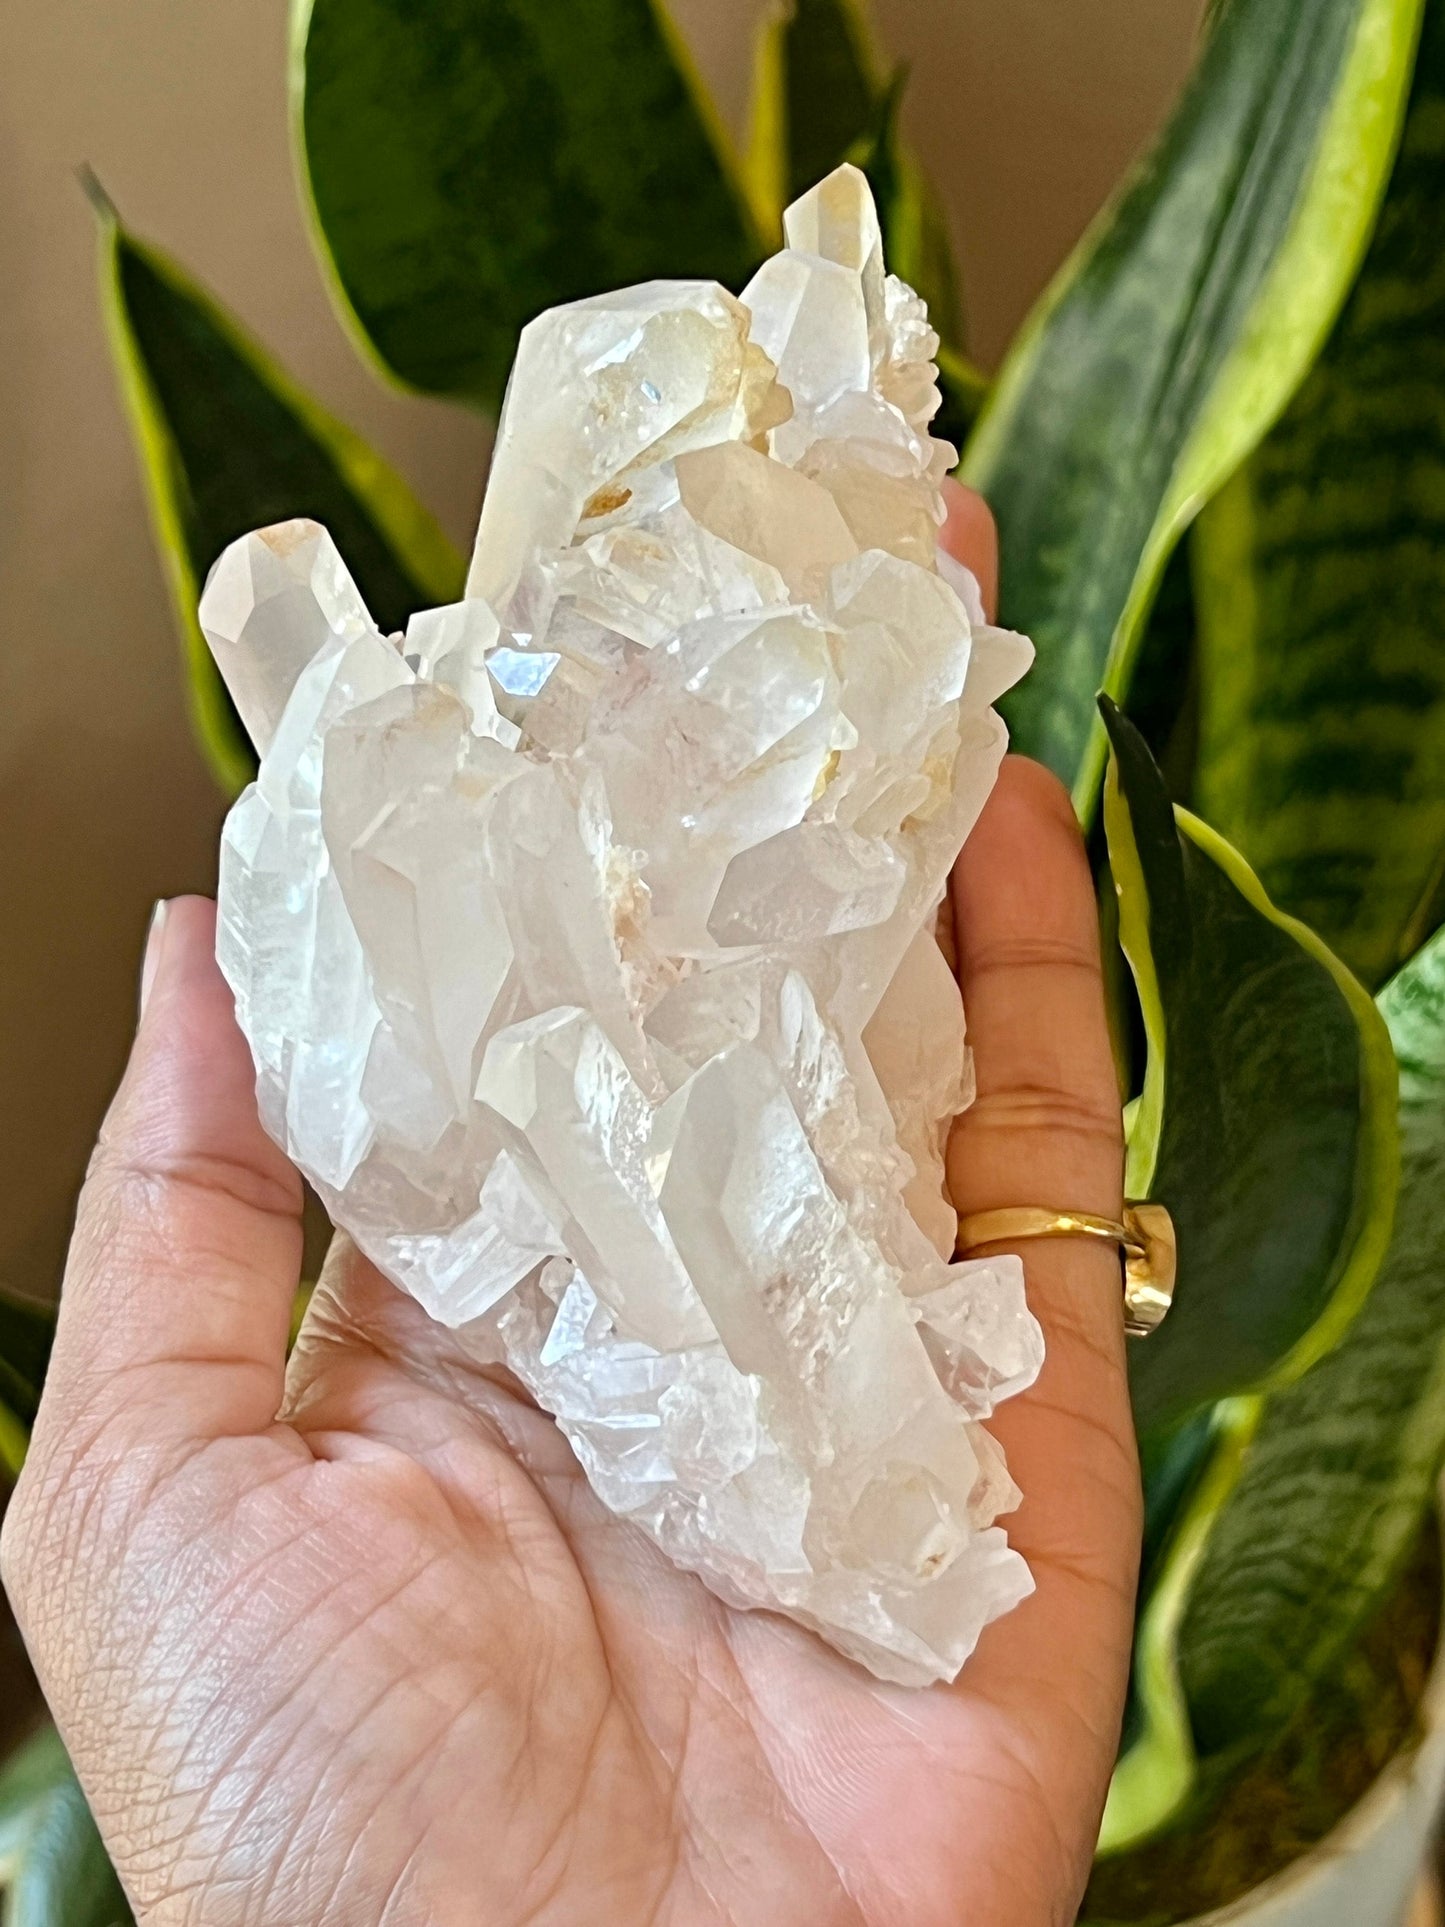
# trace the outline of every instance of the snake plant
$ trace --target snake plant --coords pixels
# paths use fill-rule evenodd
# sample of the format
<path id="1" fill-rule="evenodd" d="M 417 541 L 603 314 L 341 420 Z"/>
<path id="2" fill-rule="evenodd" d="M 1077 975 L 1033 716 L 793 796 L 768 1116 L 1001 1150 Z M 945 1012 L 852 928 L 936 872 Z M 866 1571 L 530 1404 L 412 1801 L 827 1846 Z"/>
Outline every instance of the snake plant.
<path id="1" fill-rule="evenodd" d="M 302 188 L 323 273 L 360 351 L 386 380 L 494 414 L 521 324 L 544 306 L 648 277 L 702 274 L 738 285 L 776 241 L 783 202 L 845 156 L 871 174 L 894 265 L 927 294 L 943 337 L 944 426 L 1000 523 L 1004 621 L 1035 637 L 1038 667 L 1010 700 L 1013 740 L 1069 783 L 1100 872 L 1133 1193 L 1167 1204 L 1181 1240 L 1176 1311 L 1132 1363 L 1148 1512 L 1131 1705 L 1084 1919 L 1165 1927 L 1248 1886 L 1271 1866 L 1241 1830 L 1239 1787 L 1267 1787 L 1295 1849 L 1334 1820 L 1350 1792 L 1299 1734 L 1365 1758 L 1389 1692 L 1343 1693 L 1401 1623 L 1435 1627 L 1431 1497 L 1445 1450 L 1445 536 L 1445 0 L 1214 0 L 1174 115 L 1048 288 L 992 379 L 972 366 L 945 219 L 899 128 L 902 87 L 855 0 L 794 0 L 763 23 L 749 137 L 734 146 L 660 0 L 297 0 L 290 77 Z M 181 632 L 198 740 L 228 792 L 248 779 L 250 753 L 194 624 L 198 585 L 233 536 L 284 515 L 311 514 L 330 526 L 384 628 L 461 592 L 463 561 L 394 471 L 303 391 L 233 317 L 121 219 L 97 189 L 103 301 Z M 0 1869 L 16 1926 L 102 1927 L 118 1905 L 58 1744 L 44 1736 L 0 1778 Z M 0 1307 L 0 1444 L 16 1459 L 44 1360 L 44 1332 L 23 1308 Z"/>

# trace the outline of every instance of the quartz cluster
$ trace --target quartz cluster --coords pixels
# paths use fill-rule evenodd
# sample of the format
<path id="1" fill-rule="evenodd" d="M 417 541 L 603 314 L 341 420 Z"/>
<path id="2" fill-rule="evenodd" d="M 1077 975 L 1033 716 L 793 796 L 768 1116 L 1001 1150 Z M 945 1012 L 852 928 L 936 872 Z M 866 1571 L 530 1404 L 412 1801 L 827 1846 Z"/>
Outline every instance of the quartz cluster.
<path id="1" fill-rule="evenodd" d="M 256 1061 L 262 1117 L 363 1252 L 478 1355 L 504 1362 L 558 1420 L 598 1496 L 731 1603 L 783 1611 L 886 1679 L 913 1684 L 954 1676 L 986 1623 L 1030 1591 L 1029 1573 L 996 1521 L 1019 1497 L 983 1419 L 1036 1376 L 1043 1350 L 1016 1258 L 952 1264 L 942 1138 L 971 1093 L 960 994 L 933 936 L 946 876 L 993 783 L 1006 735 L 992 705 L 1028 666 L 1028 642 L 986 625 L 973 579 L 936 549 L 949 447 L 931 438 L 938 346 L 920 299 L 884 268 L 875 209 L 862 174 L 845 166 L 788 210 L 785 246 L 737 297 L 708 282 L 658 282 L 546 312 L 520 338 L 465 598 L 382 635 L 324 529 L 294 520 L 233 543 L 208 580 L 200 620 L 262 763 L 223 834 L 218 952 Z"/>

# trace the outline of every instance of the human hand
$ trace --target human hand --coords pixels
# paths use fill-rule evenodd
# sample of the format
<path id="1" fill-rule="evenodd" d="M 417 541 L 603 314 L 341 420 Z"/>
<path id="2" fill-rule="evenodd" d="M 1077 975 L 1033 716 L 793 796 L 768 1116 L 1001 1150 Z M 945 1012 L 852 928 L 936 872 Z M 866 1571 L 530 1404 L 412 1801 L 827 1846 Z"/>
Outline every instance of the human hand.
<path id="1" fill-rule="evenodd" d="M 1051 1927 L 1074 1920 L 1114 1754 L 1129 1651 L 1140 1514 L 1116 1255 L 1088 1243 L 1029 1246 L 1028 1291 L 1049 1345 L 1042 1377 L 992 1422 L 1026 1498 L 1008 1528 L 1033 1569 L 1038 1591 L 990 1629 L 955 1686 L 910 1691 L 881 1684 L 781 1618 L 731 1612 L 595 1500 L 557 1429 L 338 1239 L 287 1369 L 288 1320 L 300 1262 L 300 1181 L 256 1118 L 251 1062 L 214 960 L 213 906 L 194 898 L 170 904 L 147 951 L 144 1017 L 81 1198 L 49 1382 L 3 1541 L 4 1572 L 42 1683 L 143 1927 L 948 1927 Z M 1065 791 L 1039 768 L 1011 758 L 953 877 L 959 958 L 980 1095 L 954 1131 L 948 1170 L 959 1210 L 1033 1202 L 1119 1215 L 1120 1113 L 1103 1012 L 1092 882 Z M 995 549 L 983 504 L 958 492 L 946 539 L 990 591 Z"/>

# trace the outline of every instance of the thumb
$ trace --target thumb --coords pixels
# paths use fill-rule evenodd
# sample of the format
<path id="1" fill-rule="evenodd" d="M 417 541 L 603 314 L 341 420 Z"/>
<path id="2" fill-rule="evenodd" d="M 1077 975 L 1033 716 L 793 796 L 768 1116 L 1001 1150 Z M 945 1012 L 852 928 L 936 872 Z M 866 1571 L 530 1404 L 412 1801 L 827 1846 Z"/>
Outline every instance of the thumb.
<path id="1" fill-rule="evenodd" d="M 142 1016 L 130 1061 L 105 1123 L 81 1195 L 62 1293 L 58 1329 L 35 1437 L 36 1450 L 76 1427 L 89 1432 L 121 1411 L 134 1415 L 148 1440 L 184 1442 L 259 1431 L 271 1423 L 280 1403 L 290 1308 L 300 1269 L 302 1188 L 294 1168 L 263 1131 L 256 1108 L 252 1062 L 214 956 L 215 907 L 202 898 L 160 904 L 149 936 L 142 980 Z"/>

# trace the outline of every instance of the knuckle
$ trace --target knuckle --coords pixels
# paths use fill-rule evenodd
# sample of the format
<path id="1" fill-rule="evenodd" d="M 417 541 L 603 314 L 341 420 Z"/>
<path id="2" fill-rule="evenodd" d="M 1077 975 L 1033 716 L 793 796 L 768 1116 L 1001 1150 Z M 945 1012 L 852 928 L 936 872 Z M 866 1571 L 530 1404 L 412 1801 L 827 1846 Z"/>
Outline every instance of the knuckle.
<path id="1" fill-rule="evenodd" d="M 1092 979 L 1101 979 L 1101 961 L 1097 942 L 1092 931 L 1075 937 L 1045 932 L 1025 932 L 1002 934 L 972 946 L 969 952 L 969 974 L 974 979 L 993 973 L 1015 974 L 1032 969 L 1077 971 Z"/>
<path id="2" fill-rule="evenodd" d="M 246 1160 L 193 1151 L 169 1152 L 140 1150 L 102 1133 L 88 1167 L 85 1190 L 102 1209 L 114 1214 L 152 1216 L 173 1198 L 196 1196 L 237 1204 L 249 1211 L 289 1219 L 298 1215 L 301 1202 L 299 1180 L 290 1166 L 266 1170 Z"/>
<path id="3" fill-rule="evenodd" d="M 1071 839 L 1079 842 L 1082 848 L 1082 834 L 1072 798 L 1067 787 L 1053 771 L 1030 757 L 1014 754 L 1007 758 L 1008 780 L 1024 795 L 1038 812 L 1052 821 L 1056 827 L 1066 829 Z"/>
<path id="4" fill-rule="evenodd" d="M 1083 1090 L 1067 1089 L 1056 1085 L 1021 1083 L 1003 1089 L 981 1092 L 959 1123 L 1000 1132 L 1036 1134 L 1049 1137 L 1065 1134 L 1085 1139 L 1103 1149 L 1122 1154 L 1123 1140 L 1122 1114 L 1116 1098 Z"/>

